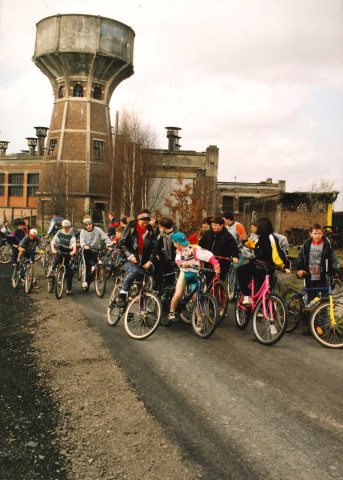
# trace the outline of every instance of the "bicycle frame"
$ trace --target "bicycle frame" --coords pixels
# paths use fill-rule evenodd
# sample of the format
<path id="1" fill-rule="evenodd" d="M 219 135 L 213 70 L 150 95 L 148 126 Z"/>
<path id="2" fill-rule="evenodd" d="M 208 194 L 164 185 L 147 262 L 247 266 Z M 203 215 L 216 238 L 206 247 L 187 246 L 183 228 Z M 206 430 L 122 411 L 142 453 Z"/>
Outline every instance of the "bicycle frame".
<path id="1" fill-rule="evenodd" d="M 255 309 L 258 302 L 262 299 L 263 301 L 263 313 L 265 318 L 267 318 L 266 296 L 271 293 L 270 284 L 269 280 L 270 276 L 267 272 L 264 282 L 256 294 L 255 293 L 255 281 L 253 277 L 249 286 L 251 293 L 251 298 L 252 302 L 250 307 L 251 309 L 251 313 L 253 313 Z M 238 301 L 238 306 L 245 311 L 247 311 L 247 307 L 245 307 L 241 302 L 244 297 L 242 294 L 242 298 Z M 273 312 L 271 308 L 270 313 L 273 321 Z"/>

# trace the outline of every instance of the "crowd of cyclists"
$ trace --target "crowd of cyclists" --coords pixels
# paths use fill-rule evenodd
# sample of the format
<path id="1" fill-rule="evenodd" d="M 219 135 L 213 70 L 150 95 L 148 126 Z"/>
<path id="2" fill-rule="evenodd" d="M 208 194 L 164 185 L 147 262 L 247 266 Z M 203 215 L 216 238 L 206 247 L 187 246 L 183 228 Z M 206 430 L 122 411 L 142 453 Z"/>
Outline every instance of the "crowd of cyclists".
<path id="1" fill-rule="evenodd" d="M 161 292 L 161 286 L 168 286 L 169 297 L 162 302 L 168 324 L 179 320 L 178 305 L 186 290 L 193 291 L 194 328 L 200 333 L 204 319 L 204 310 L 208 309 L 207 316 L 211 316 L 209 304 L 202 305 L 196 293 L 200 269 L 204 268 L 205 284 L 210 285 L 214 278 L 223 284 L 227 283 L 229 269 L 235 269 L 237 291 L 242 297 L 237 308 L 248 310 L 254 302 L 251 295 L 251 278 L 255 280 L 257 287 L 262 285 L 270 269 L 279 269 L 290 275 L 291 267 L 288 255 L 289 245 L 286 237 L 274 232 L 270 218 L 263 217 L 252 223 L 249 235 L 241 223 L 236 221 L 232 212 L 225 212 L 221 215 L 204 218 L 199 224 L 199 230 L 188 237 L 177 228 L 172 218 L 165 216 L 156 221 L 148 209 L 142 209 L 136 218 L 123 217 L 120 222 L 112 211 L 108 215 L 109 223 L 107 233 L 95 224 L 90 216 L 84 217 L 82 230 L 74 228 L 68 219 L 63 219 L 59 214 L 54 214 L 46 235 L 39 237 L 36 228 L 30 228 L 28 219 L 16 220 L 16 228 L 10 230 L 8 221 L 4 221 L 0 233 L 2 242 L 7 242 L 12 247 L 12 277 L 16 268 L 24 258 L 29 258 L 33 264 L 38 253 L 45 261 L 46 278 L 51 281 L 55 276 L 59 265 L 64 264 L 66 283 L 66 295 L 72 295 L 73 276 L 79 266 L 82 291 L 87 291 L 93 278 L 94 269 L 100 265 L 104 265 L 95 275 L 98 282 L 96 287 L 98 296 L 102 296 L 105 290 L 99 287 L 101 282 L 100 275 L 113 275 L 117 294 L 115 298 L 111 295 L 110 306 L 123 314 L 132 298 L 130 292 L 134 283 L 146 274 L 151 277 L 150 287 L 152 292 Z M 341 273 L 335 249 L 324 235 L 320 224 L 312 224 L 309 237 L 299 251 L 298 260 L 298 276 L 305 278 L 311 300 L 316 297 L 327 281 Z M 219 312 L 223 302 L 227 302 L 227 296 L 223 289 L 216 300 Z M 268 335 L 277 335 L 274 317 L 268 326 Z M 38 287 L 34 274 L 32 285 Z M 217 323 L 215 317 L 211 323 Z M 74 261 L 78 255 L 80 260 Z"/>

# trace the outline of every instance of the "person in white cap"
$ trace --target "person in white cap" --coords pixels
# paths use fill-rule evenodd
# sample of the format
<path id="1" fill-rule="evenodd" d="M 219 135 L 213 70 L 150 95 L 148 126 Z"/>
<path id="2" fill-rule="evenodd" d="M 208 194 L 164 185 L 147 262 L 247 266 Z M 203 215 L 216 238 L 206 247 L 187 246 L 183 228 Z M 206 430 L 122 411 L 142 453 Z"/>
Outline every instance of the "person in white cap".
<path id="1" fill-rule="evenodd" d="M 54 271 L 58 263 L 60 263 L 64 256 L 65 260 L 67 285 L 66 293 L 69 295 L 72 293 L 72 277 L 73 273 L 69 265 L 70 257 L 76 253 L 76 240 L 75 236 L 71 232 L 71 225 L 69 220 L 62 220 L 62 230 L 59 230 L 53 238 L 51 242 L 51 250 L 55 255 L 53 263 L 49 270 L 48 275 L 50 277 L 54 275 Z"/>
<path id="2" fill-rule="evenodd" d="M 42 249 L 42 243 L 41 239 L 37 235 L 37 229 L 30 229 L 29 234 L 24 237 L 20 242 L 18 246 L 19 253 L 18 256 L 18 261 L 21 261 L 24 256 L 31 257 L 32 263 L 34 263 L 34 259 L 37 247 L 40 249 L 38 253 L 44 254 L 44 251 Z M 33 286 L 38 287 L 35 277 L 33 280 Z"/>

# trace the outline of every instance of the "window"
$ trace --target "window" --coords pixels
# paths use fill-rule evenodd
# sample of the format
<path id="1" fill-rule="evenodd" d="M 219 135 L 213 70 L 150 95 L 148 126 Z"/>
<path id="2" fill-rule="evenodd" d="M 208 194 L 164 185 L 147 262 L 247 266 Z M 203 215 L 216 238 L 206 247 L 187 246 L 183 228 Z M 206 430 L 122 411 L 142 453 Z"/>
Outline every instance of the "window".
<path id="1" fill-rule="evenodd" d="M 9 189 L 9 196 L 15 196 L 19 197 L 23 196 L 23 187 L 21 186 L 10 186 Z"/>
<path id="2" fill-rule="evenodd" d="M 50 141 L 48 153 L 48 156 L 52 156 L 55 155 L 55 150 L 57 143 L 57 139 L 51 139 Z"/>
<path id="3" fill-rule="evenodd" d="M 58 98 L 63 98 L 64 96 L 64 87 L 62 84 L 59 88 L 58 93 Z"/>
<path id="4" fill-rule="evenodd" d="M 4 196 L 4 186 L 0 186 L 0 196 Z"/>
<path id="5" fill-rule="evenodd" d="M 239 197 L 239 212 L 243 212 L 244 211 L 244 207 L 243 206 L 244 202 L 251 200 L 253 200 L 253 197 Z"/>
<path id="6" fill-rule="evenodd" d="M 9 184 L 23 184 L 24 174 L 10 174 L 9 177 Z"/>
<path id="7" fill-rule="evenodd" d="M 104 157 L 104 141 L 94 140 L 94 158 L 101 159 L 105 158 Z"/>
<path id="8" fill-rule="evenodd" d="M 83 88 L 80 84 L 76 84 L 78 85 L 75 85 L 73 92 L 73 96 L 76 97 L 83 97 Z"/>
<path id="9" fill-rule="evenodd" d="M 233 197 L 231 196 L 223 196 L 223 209 L 222 207 L 223 212 L 233 211 Z"/>
<path id="10" fill-rule="evenodd" d="M 95 87 L 94 90 L 93 94 L 93 98 L 96 99 L 101 100 L 101 88 L 99 87 Z"/>
<path id="11" fill-rule="evenodd" d="M 4 173 L 0 173 L 0 184 L 4 183 Z"/>
<path id="12" fill-rule="evenodd" d="M 28 187 L 27 192 L 28 197 L 32 197 L 36 196 L 36 193 L 38 189 L 38 187 Z"/>
<path id="13" fill-rule="evenodd" d="M 28 179 L 27 183 L 30 184 L 38 184 L 39 182 L 39 175 L 38 173 L 36 174 L 28 174 Z"/>

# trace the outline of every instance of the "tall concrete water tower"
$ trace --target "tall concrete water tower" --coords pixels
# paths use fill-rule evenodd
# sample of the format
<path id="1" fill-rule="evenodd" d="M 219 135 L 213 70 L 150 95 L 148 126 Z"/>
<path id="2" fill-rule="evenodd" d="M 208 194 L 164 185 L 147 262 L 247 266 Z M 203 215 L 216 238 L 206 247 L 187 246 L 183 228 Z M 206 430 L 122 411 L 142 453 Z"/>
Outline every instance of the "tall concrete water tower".
<path id="1" fill-rule="evenodd" d="M 39 191 L 40 200 L 49 200 L 52 187 L 57 185 L 61 195 L 67 196 L 77 216 L 91 209 L 103 210 L 109 207 L 110 187 L 113 156 L 113 149 L 109 103 L 113 92 L 118 84 L 133 74 L 133 49 L 135 33 L 131 28 L 115 20 L 98 16 L 74 14 L 49 16 L 37 23 L 36 43 L 33 61 L 49 79 L 52 85 L 54 96 L 54 104 L 42 169 Z"/>

